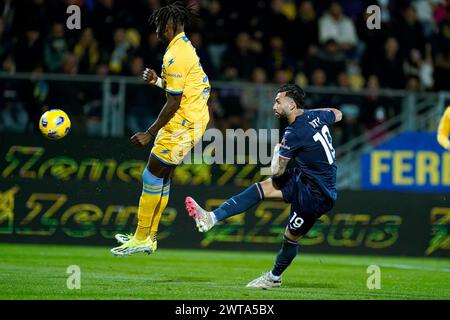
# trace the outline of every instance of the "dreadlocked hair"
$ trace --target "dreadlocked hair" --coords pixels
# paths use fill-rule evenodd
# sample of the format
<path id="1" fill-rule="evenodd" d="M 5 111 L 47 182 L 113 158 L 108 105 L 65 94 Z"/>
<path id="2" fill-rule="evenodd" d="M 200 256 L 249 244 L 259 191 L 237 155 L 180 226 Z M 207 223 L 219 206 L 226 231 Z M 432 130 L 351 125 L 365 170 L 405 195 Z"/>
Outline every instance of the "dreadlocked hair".
<path id="1" fill-rule="evenodd" d="M 186 7 L 182 1 L 175 1 L 164 6 L 154 11 L 151 15 L 149 19 L 149 25 L 155 25 L 164 32 L 170 19 L 172 19 L 173 24 L 175 29 L 179 26 L 188 26 L 190 22 L 195 16 L 191 7 Z"/>

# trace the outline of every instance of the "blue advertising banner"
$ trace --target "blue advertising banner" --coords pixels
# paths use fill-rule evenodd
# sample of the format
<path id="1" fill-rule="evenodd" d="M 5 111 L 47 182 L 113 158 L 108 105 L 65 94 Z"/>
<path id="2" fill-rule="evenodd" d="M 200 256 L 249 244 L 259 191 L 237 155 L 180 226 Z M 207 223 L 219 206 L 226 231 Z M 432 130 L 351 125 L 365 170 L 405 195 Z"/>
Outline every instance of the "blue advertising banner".
<path id="1" fill-rule="evenodd" d="M 408 132 L 399 135 L 380 146 L 362 156 L 361 161 L 361 182 L 362 188 L 372 190 L 407 191 L 450 193 L 450 153 L 443 149 L 437 142 L 435 133 L 418 133 Z"/>

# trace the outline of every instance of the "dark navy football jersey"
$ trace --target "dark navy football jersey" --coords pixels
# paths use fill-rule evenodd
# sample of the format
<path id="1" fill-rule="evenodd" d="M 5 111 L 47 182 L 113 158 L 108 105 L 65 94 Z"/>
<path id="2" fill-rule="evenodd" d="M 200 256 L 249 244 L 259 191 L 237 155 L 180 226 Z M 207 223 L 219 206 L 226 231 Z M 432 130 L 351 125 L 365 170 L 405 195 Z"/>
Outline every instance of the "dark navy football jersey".
<path id="1" fill-rule="evenodd" d="M 336 176 L 337 170 L 335 156 L 335 151 L 332 145 L 332 138 L 328 126 L 335 122 L 335 114 L 331 111 L 311 111 L 305 110 L 304 114 L 297 117 L 294 122 L 286 128 L 281 144 L 279 154 L 281 158 L 288 159 L 295 159 L 296 163 L 305 179 L 314 186 L 319 188 L 325 196 L 336 200 Z"/>

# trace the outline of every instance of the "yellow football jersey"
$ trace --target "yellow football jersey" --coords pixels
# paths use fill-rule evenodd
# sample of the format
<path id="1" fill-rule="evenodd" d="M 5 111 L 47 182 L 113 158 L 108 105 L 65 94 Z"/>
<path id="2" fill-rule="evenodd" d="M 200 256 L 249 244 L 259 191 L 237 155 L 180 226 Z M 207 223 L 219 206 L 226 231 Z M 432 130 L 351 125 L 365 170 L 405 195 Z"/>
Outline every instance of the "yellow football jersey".
<path id="1" fill-rule="evenodd" d="M 450 133 L 450 107 L 449 105 L 444 113 L 440 121 L 437 134 L 437 139 L 439 143 L 442 147 L 446 149 L 449 147 L 450 143 L 449 137 Z"/>
<path id="2" fill-rule="evenodd" d="M 210 86 L 208 78 L 204 71 L 194 48 L 184 32 L 177 35 L 169 44 L 163 59 L 162 73 L 161 76 L 166 84 L 166 91 L 173 94 L 182 94 L 180 107 L 171 121 L 179 123 L 183 122 L 185 126 L 190 127 L 196 122 L 204 122 L 209 120 L 209 114 L 207 104 L 210 92 Z"/>

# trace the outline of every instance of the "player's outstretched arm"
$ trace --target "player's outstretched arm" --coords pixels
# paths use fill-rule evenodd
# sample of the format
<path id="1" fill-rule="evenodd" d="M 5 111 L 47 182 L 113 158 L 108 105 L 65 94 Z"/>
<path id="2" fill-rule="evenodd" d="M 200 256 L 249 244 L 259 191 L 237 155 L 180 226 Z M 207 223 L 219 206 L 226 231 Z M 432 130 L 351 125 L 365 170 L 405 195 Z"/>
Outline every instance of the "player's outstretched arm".
<path id="1" fill-rule="evenodd" d="M 342 120 L 342 116 L 343 116 L 341 111 L 337 109 L 333 108 L 330 108 L 330 109 L 335 115 L 335 119 L 336 117 L 335 123 L 336 123 Z"/>
<path id="2" fill-rule="evenodd" d="M 342 112 L 339 110 L 335 108 L 320 108 L 316 109 L 312 109 L 311 111 L 332 111 L 334 113 L 335 117 L 335 123 L 336 123 L 342 120 Z"/>
<path id="3" fill-rule="evenodd" d="M 287 167 L 289 160 L 290 159 L 285 159 L 281 157 L 280 156 L 279 154 L 280 144 L 277 144 L 274 149 L 273 156 L 271 164 L 271 168 L 272 174 L 276 177 L 281 176 L 285 171 Z"/>

